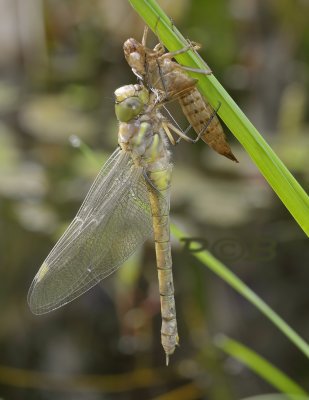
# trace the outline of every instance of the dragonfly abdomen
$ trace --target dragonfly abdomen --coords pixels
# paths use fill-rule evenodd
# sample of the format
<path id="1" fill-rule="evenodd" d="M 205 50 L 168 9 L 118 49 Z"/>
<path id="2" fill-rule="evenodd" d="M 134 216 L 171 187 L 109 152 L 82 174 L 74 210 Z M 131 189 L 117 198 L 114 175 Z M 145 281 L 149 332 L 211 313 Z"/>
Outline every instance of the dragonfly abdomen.
<path id="1" fill-rule="evenodd" d="M 171 172 L 171 168 L 169 165 L 167 168 L 159 171 L 149 171 L 149 178 L 151 184 L 148 185 L 149 189 L 149 195 L 151 207 L 157 264 L 159 285 L 160 299 L 162 319 L 161 334 L 161 342 L 165 352 L 168 365 L 169 355 L 173 354 L 179 341 L 177 327 L 172 268 L 171 246 L 170 239 L 169 200 L 169 189 Z"/>
<path id="2" fill-rule="evenodd" d="M 191 125 L 197 134 L 199 134 L 204 131 L 200 138 L 218 153 L 232 160 L 237 162 L 236 158 L 232 152 L 228 143 L 227 142 L 226 137 L 218 117 L 214 114 L 215 112 L 210 104 L 206 101 L 198 90 L 194 87 L 178 98 L 183 112 Z"/>

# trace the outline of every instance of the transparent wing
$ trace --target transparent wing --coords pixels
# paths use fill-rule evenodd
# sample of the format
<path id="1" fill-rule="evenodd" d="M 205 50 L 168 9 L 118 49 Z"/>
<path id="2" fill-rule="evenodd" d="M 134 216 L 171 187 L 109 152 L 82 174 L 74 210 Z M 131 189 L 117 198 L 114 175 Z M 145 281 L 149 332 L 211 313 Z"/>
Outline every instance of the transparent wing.
<path id="1" fill-rule="evenodd" d="M 42 265 L 31 285 L 28 296 L 28 303 L 33 313 L 42 314 L 53 310 L 71 301 L 89 289 L 118 268 L 152 233 L 151 213 L 146 184 L 142 173 L 142 169 L 135 166 L 127 153 L 117 149 L 103 167 L 93 184 L 75 218 L 54 247 Z"/>

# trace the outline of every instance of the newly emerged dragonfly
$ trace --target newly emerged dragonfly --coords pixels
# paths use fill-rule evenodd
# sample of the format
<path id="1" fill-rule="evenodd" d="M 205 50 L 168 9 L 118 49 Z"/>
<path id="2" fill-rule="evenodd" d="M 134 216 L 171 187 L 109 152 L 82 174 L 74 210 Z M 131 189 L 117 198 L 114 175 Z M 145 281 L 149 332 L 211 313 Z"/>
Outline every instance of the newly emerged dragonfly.
<path id="1" fill-rule="evenodd" d="M 196 86 L 198 80 L 189 76 L 186 71 L 190 71 L 205 74 L 211 74 L 210 70 L 201 70 L 183 66 L 172 60 L 176 55 L 184 53 L 190 50 L 197 50 L 201 47 L 195 43 L 190 43 L 185 47 L 173 52 L 166 52 L 163 45 L 159 42 L 152 50 L 146 46 L 148 27 L 146 26 L 141 43 L 132 38 L 128 39 L 124 44 L 124 51 L 125 57 L 134 74 L 151 90 L 155 90 L 163 105 L 167 101 L 178 100 L 181 106 L 182 110 L 188 121 L 198 135 L 196 140 L 184 137 L 187 141 L 196 142 L 200 138 L 218 153 L 236 162 L 238 162 L 231 150 L 220 122 L 214 110 L 206 99 L 201 95 Z"/>
<path id="2" fill-rule="evenodd" d="M 62 306 L 76 298 L 116 270 L 145 240 L 153 235 L 155 243 L 162 317 L 161 339 L 167 362 L 178 343 L 178 338 L 173 283 L 169 220 L 170 198 L 170 184 L 172 167 L 167 137 L 173 141 L 171 131 L 181 134 L 159 111 L 156 95 L 143 86 L 138 84 L 121 87 L 115 91 L 116 104 L 115 109 L 119 124 L 118 140 L 119 146 L 105 164 L 95 180 L 75 218 L 51 251 L 36 275 L 29 291 L 28 302 L 33 313 L 40 314 L 49 312 Z"/>

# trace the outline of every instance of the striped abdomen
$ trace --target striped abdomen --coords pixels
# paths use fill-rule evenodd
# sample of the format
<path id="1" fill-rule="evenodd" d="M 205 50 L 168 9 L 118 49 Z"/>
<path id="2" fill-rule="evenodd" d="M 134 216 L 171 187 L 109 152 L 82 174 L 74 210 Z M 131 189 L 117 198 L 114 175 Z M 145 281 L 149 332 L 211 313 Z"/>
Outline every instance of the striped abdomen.
<path id="1" fill-rule="evenodd" d="M 166 354 L 166 360 L 168 365 L 169 355 L 174 353 L 175 348 L 179 341 L 178 336 L 176 316 L 174 292 L 170 236 L 169 205 L 169 190 L 171 171 L 171 167 L 158 171 L 151 171 L 147 174 L 152 184 L 148 184 L 150 201 L 152 213 L 154 235 L 157 264 L 160 297 L 162 321 L 161 334 L 161 339 L 162 345 Z"/>
<path id="2" fill-rule="evenodd" d="M 220 122 L 218 118 L 214 113 L 212 106 L 206 101 L 197 89 L 193 87 L 178 98 L 183 112 L 191 125 L 197 134 L 204 131 L 201 137 L 203 141 L 209 145 L 214 150 L 220 154 L 223 155 L 232 160 L 238 162 L 231 150 Z M 210 118 L 211 122 L 209 124 Z"/>
<path id="3" fill-rule="evenodd" d="M 220 122 L 212 107 L 196 88 L 197 79 L 192 78 L 185 73 L 178 64 L 168 59 L 164 59 L 163 62 L 149 62 L 148 67 L 148 73 L 146 80 L 148 87 L 153 87 L 160 90 L 164 95 L 165 100 L 168 101 L 175 99 L 179 100 L 182 110 L 191 125 L 197 134 L 201 132 L 206 131 L 201 135 L 202 140 L 218 153 L 234 161 L 238 162 L 231 150 Z"/>

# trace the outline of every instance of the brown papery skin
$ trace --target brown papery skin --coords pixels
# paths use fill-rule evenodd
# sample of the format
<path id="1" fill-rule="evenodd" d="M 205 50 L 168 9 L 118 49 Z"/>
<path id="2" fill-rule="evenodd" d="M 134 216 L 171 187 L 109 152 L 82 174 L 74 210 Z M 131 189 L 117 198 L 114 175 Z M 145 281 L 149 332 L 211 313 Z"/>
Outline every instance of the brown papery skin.
<path id="1" fill-rule="evenodd" d="M 153 50 L 148 48 L 131 38 L 126 41 L 124 45 L 125 58 L 135 74 L 139 76 L 147 87 L 158 91 L 158 95 L 162 104 L 175 100 L 179 101 L 183 112 L 191 126 L 198 135 L 202 132 L 201 139 L 211 147 L 216 152 L 236 162 L 239 162 L 232 152 L 227 140 L 221 124 L 214 110 L 207 100 L 203 97 L 196 87 L 198 80 L 190 77 L 177 62 L 172 61 L 172 53 L 165 53 L 164 47 L 159 43 Z"/>

